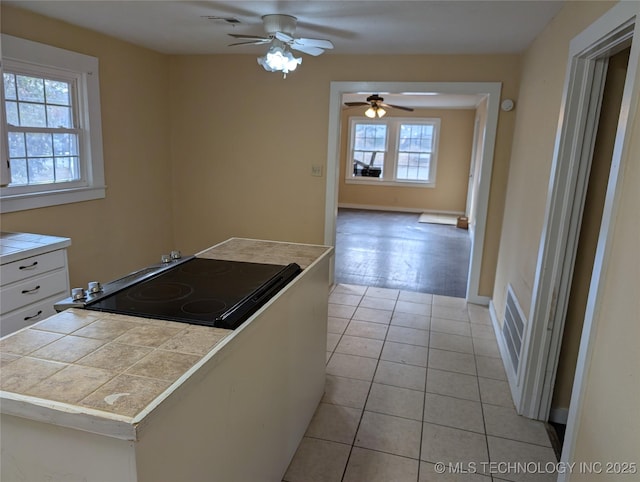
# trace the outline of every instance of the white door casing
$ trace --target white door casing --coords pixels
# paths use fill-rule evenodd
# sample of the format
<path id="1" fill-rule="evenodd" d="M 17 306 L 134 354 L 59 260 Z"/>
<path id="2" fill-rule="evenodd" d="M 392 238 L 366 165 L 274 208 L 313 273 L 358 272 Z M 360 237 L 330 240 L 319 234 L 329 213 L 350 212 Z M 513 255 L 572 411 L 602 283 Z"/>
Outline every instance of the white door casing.
<path id="1" fill-rule="evenodd" d="M 487 118 L 481 162 L 479 185 L 476 202 L 476 221 L 474 234 L 472 241 L 467 290 L 467 302 L 488 305 L 489 297 L 479 295 L 479 284 L 487 216 L 489 195 L 498 119 L 501 88 L 501 82 L 445 82 L 441 83 L 421 82 L 377 82 L 333 81 L 330 86 L 329 122 L 326 179 L 326 194 L 324 244 L 335 247 L 336 235 L 336 221 L 338 205 L 338 187 L 340 171 L 340 117 L 343 94 L 357 92 L 435 92 L 447 94 L 487 94 Z M 331 276 L 332 283 L 334 270 L 332 263 Z"/>

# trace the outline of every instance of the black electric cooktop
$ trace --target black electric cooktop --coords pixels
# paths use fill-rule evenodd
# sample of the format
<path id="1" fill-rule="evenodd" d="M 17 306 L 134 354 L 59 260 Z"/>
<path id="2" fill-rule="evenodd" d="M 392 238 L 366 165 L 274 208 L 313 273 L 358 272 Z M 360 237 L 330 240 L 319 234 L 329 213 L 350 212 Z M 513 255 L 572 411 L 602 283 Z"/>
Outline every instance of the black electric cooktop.
<path id="1" fill-rule="evenodd" d="M 236 328 L 301 272 L 300 267 L 294 263 L 287 265 L 278 265 L 197 258 L 193 258 L 154 277 L 128 287 L 111 295 L 86 304 L 87 309 L 116 313 L 234 329 Z"/>

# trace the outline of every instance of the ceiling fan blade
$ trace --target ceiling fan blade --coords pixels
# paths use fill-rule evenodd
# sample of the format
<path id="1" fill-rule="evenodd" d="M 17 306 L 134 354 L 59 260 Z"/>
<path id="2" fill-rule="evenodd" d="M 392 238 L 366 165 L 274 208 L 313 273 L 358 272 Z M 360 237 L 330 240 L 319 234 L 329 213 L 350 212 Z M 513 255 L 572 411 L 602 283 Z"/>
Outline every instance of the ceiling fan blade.
<path id="1" fill-rule="evenodd" d="M 366 106 L 371 105 L 367 102 L 345 102 L 344 104 L 347 106 L 351 107 L 356 106 Z"/>
<path id="2" fill-rule="evenodd" d="M 322 48 L 308 46 L 300 45 L 294 43 L 290 45 L 291 49 L 299 51 L 313 56 L 318 56 L 325 52 Z"/>
<path id="3" fill-rule="evenodd" d="M 228 46 L 247 45 L 259 45 L 267 43 L 271 42 L 270 41 L 269 39 L 265 39 L 263 40 L 254 40 L 242 42 L 238 42 L 230 44 L 228 44 Z"/>
<path id="4" fill-rule="evenodd" d="M 283 32 L 275 32 L 275 35 L 274 33 L 275 38 L 283 42 L 290 43 L 294 41 L 294 38 L 288 34 L 287 34 Z"/>
<path id="5" fill-rule="evenodd" d="M 415 111 L 413 110 L 415 109 L 403 106 L 394 105 L 382 103 L 381 103 L 378 105 L 385 107 L 387 107 L 399 109 L 411 112 Z"/>
<path id="6" fill-rule="evenodd" d="M 243 39 L 252 39 L 269 41 L 272 40 L 268 37 L 252 35 L 248 35 L 234 34 L 229 33 L 228 35 L 234 38 Z"/>
<path id="7" fill-rule="evenodd" d="M 333 49 L 334 47 L 331 41 L 323 39 L 301 38 L 295 38 L 287 33 L 281 32 L 277 32 L 274 34 L 277 39 L 286 43 L 290 44 L 292 48 L 298 48 L 298 50 L 303 51 L 302 48 L 307 47 L 325 49 Z"/>
<path id="8" fill-rule="evenodd" d="M 325 39 L 303 38 L 294 38 L 294 45 L 302 45 L 310 47 L 315 47 L 325 49 L 332 49 L 335 47 L 331 41 Z"/>

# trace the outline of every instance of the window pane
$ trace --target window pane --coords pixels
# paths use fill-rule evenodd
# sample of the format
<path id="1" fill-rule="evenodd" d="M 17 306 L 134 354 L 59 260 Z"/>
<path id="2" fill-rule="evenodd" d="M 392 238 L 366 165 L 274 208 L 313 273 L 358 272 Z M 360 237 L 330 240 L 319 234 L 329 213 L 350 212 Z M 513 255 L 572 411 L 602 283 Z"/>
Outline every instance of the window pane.
<path id="1" fill-rule="evenodd" d="M 53 142 L 54 156 L 78 156 L 77 145 L 77 135 L 73 134 L 53 134 Z"/>
<path id="2" fill-rule="evenodd" d="M 4 90 L 5 100 L 16 100 L 15 74 L 5 73 L 3 74 L 4 84 Z"/>
<path id="3" fill-rule="evenodd" d="M 9 145 L 9 157 L 11 158 L 26 157 L 25 139 L 23 133 L 10 132 L 8 135 Z"/>
<path id="4" fill-rule="evenodd" d="M 18 111 L 17 103 L 8 101 L 7 100 L 6 105 L 7 123 L 16 126 L 20 125 Z"/>
<path id="5" fill-rule="evenodd" d="M 72 128 L 71 117 L 71 110 L 69 107 L 53 106 L 47 105 L 47 126 L 55 128 Z"/>
<path id="6" fill-rule="evenodd" d="M 430 154 L 404 153 L 399 153 L 396 177 L 399 179 L 404 180 L 429 181 Z"/>
<path id="7" fill-rule="evenodd" d="M 27 133 L 26 136 L 27 153 L 28 157 L 44 157 L 53 155 L 52 136 L 51 134 L 34 133 Z"/>
<path id="8" fill-rule="evenodd" d="M 11 185 L 24 185 L 28 184 L 27 167 L 27 163 L 26 159 L 23 158 L 19 159 L 11 159 L 10 163 L 11 171 Z"/>
<path id="9" fill-rule="evenodd" d="M 16 75 L 17 85 L 18 100 L 23 101 L 44 102 L 44 79 L 22 75 Z"/>
<path id="10" fill-rule="evenodd" d="M 29 184 L 39 183 L 51 183 L 55 181 L 54 175 L 53 158 L 40 158 L 36 159 L 29 159 L 28 166 Z"/>
<path id="11" fill-rule="evenodd" d="M 79 179 L 78 161 L 78 157 L 65 157 L 61 158 L 55 158 L 55 178 L 57 182 L 65 182 L 77 180 Z"/>
<path id="12" fill-rule="evenodd" d="M 383 137 L 377 137 L 375 141 L 375 144 L 374 149 L 380 151 L 385 150 L 386 146 L 386 137 L 382 136 Z"/>
<path id="13" fill-rule="evenodd" d="M 46 127 L 46 118 L 44 105 L 19 103 L 20 119 L 20 126 L 27 127 Z"/>
<path id="14" fill-rule="evenodd" d="M 57 81 L 45 79 L 45 84 L 46 102 L 49 104 L 56 104 L 68 106 L 71 106 L 70 97 L 70 84 L 67 82 Z"/>

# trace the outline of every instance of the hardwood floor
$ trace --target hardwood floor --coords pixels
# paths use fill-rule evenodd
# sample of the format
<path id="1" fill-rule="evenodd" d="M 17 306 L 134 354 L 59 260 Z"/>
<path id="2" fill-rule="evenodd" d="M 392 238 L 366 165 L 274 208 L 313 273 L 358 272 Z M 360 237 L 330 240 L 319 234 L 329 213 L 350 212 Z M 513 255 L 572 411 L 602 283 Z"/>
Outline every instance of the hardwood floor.
<path id="1" fill-rule="evenodd" d="M 418 223 L 419 214 L 347 209 L 340 208 L 337 218 L 336 261 L 335 282 L 340 283 L 398 289 L 465 298 L 466 292 L 471 244 L 468 232 L 454 226 Z"/>

